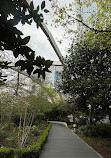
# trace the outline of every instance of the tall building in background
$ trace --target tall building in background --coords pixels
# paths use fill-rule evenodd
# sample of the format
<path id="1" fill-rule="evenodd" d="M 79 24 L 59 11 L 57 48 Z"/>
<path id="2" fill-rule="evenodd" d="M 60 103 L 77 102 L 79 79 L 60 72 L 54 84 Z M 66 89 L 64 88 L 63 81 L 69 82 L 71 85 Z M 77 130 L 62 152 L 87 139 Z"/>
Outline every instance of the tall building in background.
<path id="1" fill-rule="evenodd" d="M 50 69 L 52 73 L 50 74 L 49 79 L 54 87 L 56 87 L 56 84 L 61 81 L 61 75 L 60 75 L 62 70 L 62 66 L 63 67 L 60 61 L 54 61 Z"/>

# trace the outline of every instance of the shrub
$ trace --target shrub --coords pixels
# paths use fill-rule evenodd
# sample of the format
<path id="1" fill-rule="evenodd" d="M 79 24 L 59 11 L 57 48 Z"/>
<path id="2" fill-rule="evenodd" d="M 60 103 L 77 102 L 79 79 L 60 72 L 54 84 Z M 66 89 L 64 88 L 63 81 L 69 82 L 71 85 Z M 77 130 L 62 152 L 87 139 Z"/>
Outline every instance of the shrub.
<path id="1" fill-rule="evenodd" d="M 87 124 L 86 119 L 87 118 L 80 118 L 78 122 L 78 126 L 86 125 Z"/>
<path id="2" fill-rule="evenodd" d="M 17 135 L 15 133 L 11 133 L 10 137 L 7 137 L 5 141 L 6 145 L 6 147 L 16 147 L 17 145 Z"/>
<path id="3" fill-rule="evenodd" d="M 31 134 L 31 135 L 38 136 L 39 134 L 39 128 L 38 127 L 34 125 L 33 127 L 32 125 Z"/>
<path id="4" fill-rule="evenodd" d="M 18 156 L 18 158 L 38 158 L 44 145 L 44 143 L 45 143 L 48 136 L 49 131 L 51 127 L 51 122 L 49 125 L 43 133 L 43 134 L 40 138 L 36 144 L 26 148 L 21 148 L 17 150 L 16 151 L 16 152 Z"/>
<path id="5" fill-rule="evenodd" d="M 0 142 L 4 140 L 5 138 L 6 140 L 7 135 L 5 130 L 1 130 L 0 128 Z"/>
<path id="6" fill-rule="evenodd" d="M 35 145 L 30 146 L 26 148 L 25 147 L 21 148 L 15 150 L 11 148 L 0 148 L 0 158 L 38 158 L 44 145 L 44 143 L 45 143 L 48 136 L 48 134 L 52 124 L 50 123 L 49 125 L 43 133 L 43 134 Z"/>
<path id="7" fill-rule="evenodd" d="M 86 129 L 86 125 L 84 125 L 80 126 L 77 130 L 77 133 L 81 134 L 85 134 L 84 133 Z"/>
<path id="8" fill-rule="evenodd" d="M 111 138 L 111 124 L 109 123 L 105 123 L 107 124 L 101 124 L 91 125 L 87 125 L 83 127 L 82 125 L 81 132 L 82 133 L 86 136 L 95 137 L 110 138 Z"/>
<path id="9" fill-rule="evenodd" d="M 8 135 L 6 131 L 6 124 L 2 125 L 1 123 L 0 125 L 0 143 L 2 140 L 3 142 L 5 138 L 6 140 L 7 135 Z"/>
<path id="10" fill-rule="evenodd" d="M 0 148 L 0 158 L 14 158 L 14 150 L 10 148 Z"/>

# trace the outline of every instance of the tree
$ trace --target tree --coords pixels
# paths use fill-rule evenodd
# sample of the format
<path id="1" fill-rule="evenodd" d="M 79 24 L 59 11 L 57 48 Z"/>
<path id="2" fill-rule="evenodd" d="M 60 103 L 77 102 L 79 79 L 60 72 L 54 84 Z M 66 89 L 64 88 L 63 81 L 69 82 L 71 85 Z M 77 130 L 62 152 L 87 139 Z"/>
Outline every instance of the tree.
<path id="1" fill-rule="evenodd" d="M 70 33 L 74 33 L 75 31 L 74 25 L 77 21 L 77 25 L 79 24 L 86 27 L 86 29 L 94 31 L 95 33 L 104 32 L 111 32 L 111 28 L 110 17 L 111 9 L 110 11 L 111 1 L 109 0 L 105 1 L 101 0 L 86 0 L 88 1 L 81 0 L 77 0 L 71 3 L 70 1 L 61 5 L 57 0 L 52 2 L 52 7 L 54 11 L 54 13 L 53 17 L 55 17 L 55 19 L 53 20 L 55 24 L 55 26 L 59 26 L 60 25 L 66 28 L 67 32 Z"/>
<path id="2" fill-rule="evenodd" d="M 17 58 L 22 55 L 22 59 L 17 61 L 14 66 L 18 66 L 22 69 L 20 70 L 27 70 L 27 72 L 29 75 L 37 73 L 39 78 L 41 74 L 45 79 L 45 73 L 46 71 L 49 72 L 49 67 L 51 66 L 52 62 L 53 61 L 47 60 L 39 56 L 37 56 L 36 58 L 35 53 L 31 48 L 27 46 L 28 41 L 29 43 L 30 38 L 29 36 L 22 38 L 23 33 L 15 27 L 20 21 L 24 26 L 26 23 L 31 24 L 34 20 L 38 28 L 41 22 L 43 22 L 43 14 L 40 13 L 40 8 L 38 5 L 36 10 L 34 7 L 33 2 L 31 2 L 29 8 L 26 5 L 23 0 L 4 0 L 6 1 L 1 0 L 0 3 L 0 29 L 1 33 L 0 40 L 0 51 L 5 52 L 5 50 L 9 50 L 13 52 L 14 57 Z M 8 68 L 8 62 L 0 61 L 0 67 L 1 69 L 6 68 Z M 47 13 L 48 11 L 49 10 L 45 9 L 45 2 L 44 0 L 41 4 L 41 10 L 42 10 Z M 0 73 L 1 83 L 2 81 L 2 73 Z"/>
<path id="3" fill-rule="evenodd" d="M 57 105 L 54 104 L 54 106 L 50 100 L 49 101 L 49 96 L 47 95 L 46 90 L 45 90 L 40 87 L 39 86 L 39 91 L 32 95 L 24 93 L 24 91 L 20 93 L 18 94 L 20 95 L 13 95 L 12 92 L 1 92 L 0 95 L 0 126 L 1 124 L 0 130 L 4 129 L 4 132 L 8 134 L 10 133 L 14 133 L 15 139 L 14 138 L 14 143 L 19 147 L 20 147 L 24 146 L 27 142 L 27 138 L 28 139 L 33 125 L 38 122 L 42 120 L 44 120 L 46 121 L 47 116 L 46 116 L 48 112 L 52 111 L 52 108 Z"/>
<path id="4" fill-rule="evenodd" d="M 2 92 L 1 94 L 0 92 L 0 123 L 3 124 L 8 122 L 8 126 L 9 126 L 11 118 L 13 111 L 14 108 L 17 103 L 16 98 L 16 97 L 11 95 L 11 94 L 7 92 L 6 94 L 6 92 Z"/>
<path id="5" fill-rule="evenodd" d="M 67 93 L 71 95 L 74 99 L 76 104 L 80 110 L 84 111 L 88 111 L 87 105 L 91 104 L 92 106 L 92 113 L 98 113 L 102 117 L 107 114 L 111 114 L 110 108 L 111 100 L 111 95 L 110 97 L 111 89 L 111 50 L 108 43 L 105 46 L 105 39 L 102 44 L 97 38 L 94 42 L 93 38 L 92 41 L 89 37 L 84 40 L 81 40 L 80 43 L 76 43 L 76 45 L 71 48 L 71 55 L 67 56 L 64 62 L 62 76 L 62 84 L 60 88 L 62 89 L 64 93 Z M 97 36 L 99 39 L 100 35 L 99 34 L 95 36 Z M 95 43 L 95 41 L 98 42 L 99 43 Z"/>

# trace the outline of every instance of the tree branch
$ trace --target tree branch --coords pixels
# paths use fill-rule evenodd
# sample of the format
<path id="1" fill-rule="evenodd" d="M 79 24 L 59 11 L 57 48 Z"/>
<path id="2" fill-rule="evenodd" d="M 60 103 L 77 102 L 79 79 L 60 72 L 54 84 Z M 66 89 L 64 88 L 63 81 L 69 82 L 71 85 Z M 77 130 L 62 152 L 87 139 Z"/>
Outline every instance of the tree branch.
<path id="1" fill-rule="evenodd" d="M 89 29 L 93 31 L 95 31 L 95 33 L 106 32 L 108 33 L 109 32 L 110 34 L 111 30 L 101 30 L 95 29 L 91 27 L 86 24 L 81 20 L 74 17 L 71 17 L 69 14 L 68 16 L 69 18 L 73 18 L 74 20 L 71 21 L 75 21 L 75 20 L 83 25 Z"/>
<path id="2" fill-rule="evenodd" d="M 111 30 L 101 30 L 95 29 L 90 27 L 81 20 L 78 19 L 73 17 L 75 20 L 83 24 L 83 25 L 91 30 L 97 32 L 95 33 L 106 32 L 111 32 Z"/>

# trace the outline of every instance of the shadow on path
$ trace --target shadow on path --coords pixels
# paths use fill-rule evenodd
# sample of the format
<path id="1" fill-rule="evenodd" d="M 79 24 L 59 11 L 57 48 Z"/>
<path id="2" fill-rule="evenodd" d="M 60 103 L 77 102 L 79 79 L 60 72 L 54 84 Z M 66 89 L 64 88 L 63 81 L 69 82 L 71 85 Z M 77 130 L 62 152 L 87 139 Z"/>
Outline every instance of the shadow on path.
<path id="1" fill-rule="evenodd" d="M 47 141 L 40 156 L 40 158 L 103 158 L 97 152 L 90 147 L 82 140 L 75 134 L 68 129 L 68 128 L 63 125 L 59 124 L 52 124 L 52 125 Z"/>

